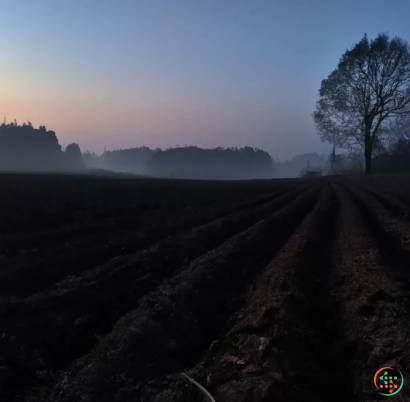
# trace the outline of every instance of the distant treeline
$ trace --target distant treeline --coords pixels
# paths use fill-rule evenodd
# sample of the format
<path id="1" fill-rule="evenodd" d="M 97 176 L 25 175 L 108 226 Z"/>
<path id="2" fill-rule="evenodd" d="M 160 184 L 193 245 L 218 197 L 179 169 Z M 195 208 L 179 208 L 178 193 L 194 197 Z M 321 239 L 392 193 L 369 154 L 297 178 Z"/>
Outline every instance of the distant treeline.
<path id="1" fill-rule="evenodd" d="M 280 161 L 279 158 L 276 158 L 275 165 L 275 177 L 280 178 L 290 178 L 299 177 L 302 170 L 306 169 L 315 168 L 319 168 L 323 169 L 326 163 L 326 156 L 324 155 L 319 156 L 316 152 L 312 153 L 309 153 L 298 155 L 293 156 L 291 160 Z"/>
<path id="2" fill-rule="evenodd" d="M 187 179 L 245 179 L 268 178 L 274 177 L 274 164 L 272 159 L 267 152 L 249 147 L 237 148 L 227 148 L 203 149 L 193 146 L 189 146 L 157 151 L 145 162 L 144 173 L 151 176 L 182 178 Z"/>
<path id="3" fill-rule="evenodd" d="M 117 171 L 137 173 L 157 177 L 192 179 L 243 179 L 270 178 L 274 177 L 274 162 L 267 152 L 249 147 L 237 148 L 226 148 L 204 149 L 193 146 L 184 146 L 164 150 L 158 149 L 154 150 L 144 147 L 130 149 L 107 151 L 100 156 L 87 152 L 83 155 L 85 162 L 88 167 L 108 169 Z"/>
<path id="4" fill-rule="evenodd" d="M 232 179 L 300 177 L 301 173 L 306 170 L 321 170 L 325 175 L 344 174 L 359 174 L 364 172 L 364 160 L 362 151 L 357 149 L 339 154 L 321 155 L 311 153 L 296 155 L 290 160 L 280 161 L 277 157 L 275 162 L 267 152 L 249 147 L 239 148 L 226 148 L 204 149 L 192 146 L 186 146 L 167 149 L 163 151 L 159 149 L 154 150 L 146 147 L 109 151 L 104 152 L 101 156 L 88 152 L 84 153 L 84 159 L 87 167 L 101 168 L 110 170 L 142 174 L 159 177 L 211 179 Z M 390 152 L 386 151 L 373 158 L 374 173 L 391 173 L 410 172 L 410 140 L 402 138 L 394 144 Z"/>
<path id="5" fill-rule="evenodd" d="M 245 179 L 268 178 L 274 177 L 274 162 L 267 152 L 249 147 L 237 148 L 227 148 L 203 149 L 193 146 L 177 147 L 164 150 L 157 149 L 153 150 L 146 147 L 109 151 L 105 151 L 101 157 L 86 151 L 83 155 L 78 144 L 70 144 L 63 153 L 55 131 L 47 130 L 45 125 L 35 129 L 31 123 L 19 125 L 14 122 L 0 125 L 0 170 L 35 171 L 65 171 L 80 170 L 86 167 L 143 174 L 150 176 L 159 177 L 191 179 Z"/>
<path id="6" fill-rule="evenodd" d="M 142 147 L 127 149 L 109 151 L 105 151 L 101 157 L 101 162 L 105 169 L 120 171 L 125 172 L 142 173 L 144 169 L 144 165 L 147 159 L 149 159 L 156 151 L 144 146 Z"/>
<path id="7" fill-rule="evenodd" d="M 410 139 L 405 138 L 401 138 L 392 148 L 391 152 L 386 152 L 373 158 L 373 169 L 374 173 L 410 173 Z"/>
<path id="8" fill-rule="evenodd" d="M 63 153 L 55 131 L 47 130 L 45 125 L 35 129 L 31 123 L 19 125 L 15 122 L 0 125 L 0 170 L 39 171 L 70 171 L 81 170 L 87 167 L 142 174 L 149 176 L 188 179 L 251 179 L 281 177 L 298 177 L 303 170 L 322 170 L 324 174 L 350 174 L 363 172 L 363 156 L 360 149 L 337 155 L 334 150 L 328 157 L 314 153 L 293 156 L 291 160 L 282 162 L 277 158 L 275 163 L 267 152 L 249 147 L 204 149 L 194 146 L 177 147 L 164 150 L 144 147 L 106 151 L 100 156 L 88 151 L 82 154 L 79 146 L 75 143 L 68 145 Z M 408 136 L 402 135 L 388 150 L 384 150 L 373 158 L 373 169 L 375 173 L 410 173 L 410 140 Z"/>
<path id="9" fill-rule="evenodd" d="M 372 160 L 373 173 L 378 174 L 387 174 L 410 173 L 410 140 L 404 136 L 391 144 L 388 149 L 381 149 L 378 155 L 373 157 Z M 346 174 L 360 174 L 364 173 L 364 169 L 365 163 L 362 149 L 359 148 L 342 154 L 336 154 L 334 150 L 328 157 L 328 161 L 324 166 L 324 171 L 328 174 L 332 175 L 337 174 L 341 175 Z"/>
<path id="10" fill-rule="evenodd" d="M 41 126 L 36 130 L 31 123 L 20 125 L 16 122 L 8 124 L 3 123 L 0 127 L 0 170 L 41 171 L 65 171 L 82 169 L 84 166 L 80 149 L 77 144 L 71 144 L 67 147 L 65 152 L 62 151 L 56 135 L 54 131 L 48 131 L 45 126 Z"/>

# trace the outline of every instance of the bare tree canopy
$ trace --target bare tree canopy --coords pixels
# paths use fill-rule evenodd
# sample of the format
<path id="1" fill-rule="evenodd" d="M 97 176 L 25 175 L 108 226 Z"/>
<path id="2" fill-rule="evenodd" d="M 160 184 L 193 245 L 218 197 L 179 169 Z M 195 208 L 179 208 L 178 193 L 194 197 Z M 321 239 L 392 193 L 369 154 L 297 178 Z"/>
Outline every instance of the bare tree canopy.
<path id="1" fill-rule="evenodd" d="M 366 34 L 360 42 L 344 53 L 336 69 L 321 84 L 316 109 L 313 116 L 317 130 L 323 142 L 327 141 L 337 147 L 344 148 L 360 145 L 364 150 L 367 174 L 372 174 L 371 161 L 373 151 L 379 149 L 384 140 L 390 135 L 389 120 L 406 115 L 410 113 L 410 49 L 407 42 L 397 37 L 390 40 L 387 34 L 380 34 L 373 40 L 369 41 Z"/>

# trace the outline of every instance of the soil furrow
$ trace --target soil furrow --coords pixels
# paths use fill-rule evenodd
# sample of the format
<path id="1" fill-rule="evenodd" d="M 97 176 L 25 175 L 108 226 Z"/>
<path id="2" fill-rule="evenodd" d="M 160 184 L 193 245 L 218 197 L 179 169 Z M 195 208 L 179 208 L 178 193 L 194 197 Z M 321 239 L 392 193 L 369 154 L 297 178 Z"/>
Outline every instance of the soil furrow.
<path id="1" fill-rule="evenodd" d="M 345 386 L 355 393 L 350 400 L 380 399 L 380 395 L 375 388 L 371 380 L 374 374 L 380 367 L 387 366 L 398 367 L 407 378 L 406 368 L 407 363 L 403 364 L 403 353 L 408 343 L 406 334 L 410 329 L 407 317 L 409 305 L 407 292 L 399 282 L 392 281 L 389 273 L 392 269 L 391 261 L 387 261 L 381 250 L 373 217 L 363 210 L 369 207 L 363 204 L 358 194 L 361 190 L 357 189 L 346 191 L 344 186 L 338 189 L 341 207 L 336 254 L 338 279 L 335 293 L 340 299 L 341 350 L 348 360 L 351 376 Z"/>
<path id="2" fill-rule="evenodd" d="M 332 254 L 335 222 L 337 218 L 338 205 L 336 195 L 327 187 L 312 212 L 306 217 L 273 260 L 268 264 L 248 295 L 248 305 L 232 317 L 225 327 L 226 336 L 214 341 L 200 364 L 189 373 L 209 389 L 217 401 L 232 402 L 243 402 L 321 400 L 327 400 L 328 390 L 338 387 L 341 400 L 346 400 L 347 394 L 339 391 L 345 375 L 340 365 L 332 368 L 335 356 L 328 356 L 328 349 L 337 330 L 337 306 L 327 290 L 331 281 Z M 143 383 L 139 393 L 129 394 L 146 401 L 201 401 L 201 396 L 193 389 L 181 389 L 183 385 L 174 375 L 156 382 Z M 162 392 L 165 387 L 170 390 L 166 397 Z M 164 397 L 156 399 L 159 394 Z"/>
<path id="3" fill-rule="evenodd" d="M 337 329 L 337 313 L 335 304 L 328 293 L 329 281 L 331 280 L 332 250 L 334 238 L 334 225 L 337 218 L 337 199 L 327 187 L 313 212 L 308 215 L 278 255 L 266 269 L 255 289 L 244 317 L 228 333 L 229 348 L 223 348 L 223 354 L 229 353 L 245 363 L 241 371 L 240 366 L 233 370 L 233 378 L 218 387 L 216 393 L 222 400 L 245 401 L 247 395 L 252 395 L 251 400 L 260 401 L 271 400 L 280 401 L 315 400 L 328 392 L 329 388 L 339 387 L 342 379 L 337 376 L 340 367 L 334 372 L 329 364 L 332 358 L 327 355 L 327 347 Z M 218 372 L 226 363 L 222 355 L 213 358 L 219 361 L 210 373 L 217 385 Z M 247 384 L 248 388 L 246 393 L 239 392 L 243 387 L 236 387 L 239 382 Z"/>
<path id="4" fill-rule="evenodd" d="M 396 218 L 399 219 L 410 220 L 410 206 L 403 202 L 399 199 L 391 194 L 378 192 L 363 188 L 364 190 L 371 194 L 378 202 Z"/>
<path id="5" fill-rule="evenodd" d="M 208 390 L 218 402 L 321 402 L 374 401 L 383 399 L 373 381 L 374 373 L 383 366 L 395 367 L 404 374 L 404 386 L 394 400 L 405 401 L 410 393 L 410 210 L 407 177 L 383 176 L 236 182 L 200 182 L 176 180 L 105 180 L 7 175 L 0 186 L 3 195 L 0 200 L 0 280 L 0 402 L 203 402 L 204 394 L 180 372 L 184 372 Z"/>
<path id="6" fill-rule="evenodd" d="M 125 313 L 138 307 L 138 300 L 176 270 L 188 266 L 189 262 L 212 249 L 269 214 L 284 207 L 298 196 L 300 190 L 294 190 L 256 208 L 240 213 L 235 213 L 183 234 L 174 236 L 160 243 L 151 249 L 129 257 L 118 258 L 110 264 L 84 274 L 84 278 L 72 278 L 60 284 L 59 290 L 39 294 L 17 303 L 8 304 L 1 312 L 0 333 L 7 333 L 7 340 L 0 344 L 0 352 L 8 362 L 15 358 L 11 372 L 20 378 L 18 387 L 26 380 L 27 384 L 31 384 L 36 370 L 62 369 L 73 361 L 87 353 L 97 344 L 98 340 L 112 330 L 113 325 Z M 30 340 L 25 340 L 25 333 L 31 333 Z M 24 354 L 19 351 L 22 343 L 25 349 Z M 19 361 L 26 361 L 25 366 L 20 366 Z M 31 317 L 24 321 L 22 317 Z M 10 381 L 10 387 L 15 385 Z M 46 327 L 47 333 L 43 334 Z"/>
<path id="7" fill-rule="evenodd" d="M 121 219 L 117 218 L 113 219 L 113 227 L 104 235 L 97 238 L 87 236 L 87 231 L 83 229 L 88 225 L 70 225 L 75 227 L 69 237 L 60 238 L 61 231 L 51 232 L 47 235 L 47 239 L 37 235 L 35 243 L 26 244 L 25 240 L 18 236 L 12 244 L 5 243 L 1 245 L 1 250 L 13 248 L 21 255 L 8 257 L 4 256 L 0 257 L 2 261 L 0 273 L 2 280 L 0 284 L 0 292 L 7 295 L 12 289 L 9 284 L 20 278 L 19 294 L 13 288 L 14 296 L 21 296 L 36 292 L 64 278 L 67 274 L 75 275 L 120 255 L 126 256 L 139 250 L 144 249 L 167 237 L 196 227 L 233 214 L 247 211 L 272 201 L 285 193 L 281 191 L 271 195 L 259 197 L 255 200 L 240 203 L 238 206 L 225 206 L 220 212 L 213 210 L 199 213 L 195 216 L 181 217 L 179 221 L 165 222 L 161 225 L 150 225 L 143 222 L 134 222 L 138 227 L 135 234 L 124 231 L 121 241 L 115 244 L 111 241 L 112 237 L 111 230 L 118 230 Z M 89 245 L 96 241 L 103 242 L 104 247 L 91 252 Z M 36 247 L 45 243 L 49 244 L 48 249 L 40 250 Z M 20 263 L 20 268 L 16 270 L 15 263 L 17 259 Z M 44 264 L 43 258 L 47 258 L 48 263 Z M 90 229 L 95 232 L 95 227 Z M 75 262 L 71 256 L 75 256 Z"/>
<path id="8" fill-rule="evenodd" d="M 405 219 L 395 219 L 389 212 L 372 194 L 358 188 L 353 189 L 350 187 L 346 187 L 352 197 L 355 201 L 360 212 L 367 225 L 377 239 L 377 245 L 379 250 L 386 258 L 386 271 L 387 275 L 393 279 L 399 280 L 406 284 L 410 288 L 410 273 L 408 269 L 410 262 L 410 223 Z M 397 215 L 396 211 L 393 215 Z"/>
<path id="9" fill-rule="evenodd" d="M 252 280 L 256 277 L 267 261 L 284 242 L 315 202 L 319 188 L 306 192 L 280 211 L 261 221 L 207 254 L 191 263 L 189 267 L 162 284 L 159 289 L 143 298 L 138 309 L 127 314 L 117 322 L 114 328 L 91 353 L 73 364 L 58 385 L 54 396 L 55 400 L 77 401 L 80 396 L 91 401 L 112 401 L 119 388 L 126 388 L 149 376 L 160 376 L 180 370 L 194 363 L 213 339 L 217 337 L 227 320 L 243 304 L 246 290 Z M 122 379 L 113 374 L 120 368 L 124 375 Z M 103 377 L 105 385 L 101 386 Z M 122 339 L 120 346 L 117 342 Z"/>

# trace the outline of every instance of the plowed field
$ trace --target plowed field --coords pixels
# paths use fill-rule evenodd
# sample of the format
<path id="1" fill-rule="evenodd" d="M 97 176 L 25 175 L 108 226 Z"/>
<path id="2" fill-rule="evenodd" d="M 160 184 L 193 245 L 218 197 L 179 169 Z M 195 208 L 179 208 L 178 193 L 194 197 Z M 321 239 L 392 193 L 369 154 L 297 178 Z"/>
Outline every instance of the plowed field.
<path id="1" fill-rule="evenodd" d="M 410 177 L 402 176 L 306 179 L 236 182 L 116 179 L 81 176 L 25 175 L 0 175 L 0 401 L 59 402 L 197 402 L 212 399 L 180 373 L 184 373 L 202 385 L 217 402 L 369 401 L 385 399 L 374 386 L 373 376 L 380 367 L 397 367 L 404 375 L 404 386 L 394 401 L 410 401 Z"/>

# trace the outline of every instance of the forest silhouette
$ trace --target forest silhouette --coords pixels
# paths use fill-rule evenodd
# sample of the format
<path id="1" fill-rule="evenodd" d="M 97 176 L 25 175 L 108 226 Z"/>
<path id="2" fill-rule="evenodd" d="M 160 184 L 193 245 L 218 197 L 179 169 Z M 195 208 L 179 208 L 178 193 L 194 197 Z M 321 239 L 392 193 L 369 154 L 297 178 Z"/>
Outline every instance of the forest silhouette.
<path id="1" fill-rule="evenodd" d="M 40 126 L 37 130 L 30 122 L 19 125 L 15 122 L 0 125 L 0 171 L 9 171 L 70 172 L 96 168 L 116 171 L 142 174 L 153 177 L 188 179 L 225 180 L 266 179 L 277 177 L 297 177 L 302 169 L 309 165 L 320 166 L 326 171 L 326 159 L 324 155 L 320 157 L 315 153 L 294 156 L 291 161 L 280 162 L 277 158 L 276 162 L 266 151 L 252 147 L 203 149 L 195 146 L 169 148 L 165 150 L 153 149 L 143 146 L 135 148 L 106 151 L 100 156 L 88 151 L 82 153 L 79 144 L 71 143 L 63 152 L 55 132 Z M 402 136 L 389 151 L 382 152 L 373 158 L 375 173 L 391 173 L 410 172 L 410 139 Z M 349 168 L 343 161 L 348 156 L 334 155 L 335 159 L 333 165 L 338 168 L 327 169 L 329 174 L 349 174 Z M 353 173 L 362 173 L 356 167 Z"/>
<path id="2" fill-rule="evenodd" d="M 10 171 L 70 171 L 83 169 L 84 165 L 82 158 L 81 151 L 78 144 L 71 144 L 66 148 L 66 152 L 63 152 L 54 131 L 47 130 L 45 126 L 41 126 L 36 130 L 31 123 L 20 125 L 15 122 L 7 124 L 3 123 L 0 127 L 0 170 Z"/>
<path id="3" fill-rule="evenodd" d="M 87 166 L 93 168 L 100 168 L 124 172 L 132 172 L 155 177 L 189 179 L 222 180 L 265 179 L 274 178 L 275 164 L 268 152 L 250 147 L 236 148 L 223 148 L 205 149 L 194 146 L 177 147 L 179 146 L 165 150 L 157 149 L 153 150 L 146 147 L 109 151 L 104 152 L 100 157 L 89 152 L 84 152 L 84 159 Z"/>
<path id="4" fill-rule="evenodd" d="M 193 146 L 169 149 L 164 151 L 157 151 L 145 162 L 144 173 L 151 176 L 155 176 L 190 179 L 254 179 L 258 178 L 265 179 L 274 177 L 274 163 L 271 157 L 267 152 L 249 147 L 237 148 L 227 148 L 203 149 Z"/>

